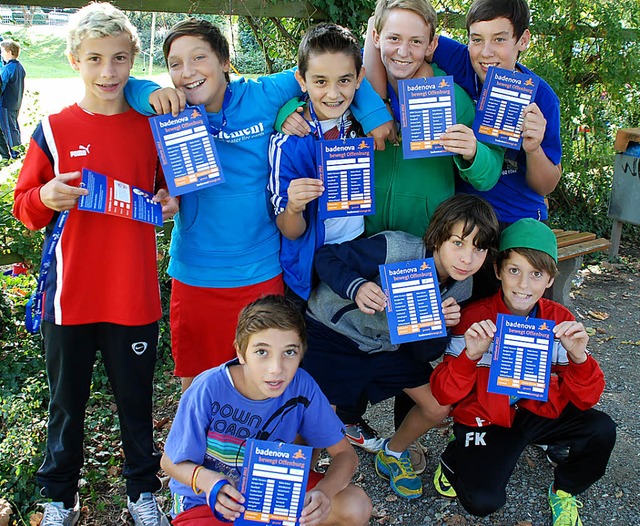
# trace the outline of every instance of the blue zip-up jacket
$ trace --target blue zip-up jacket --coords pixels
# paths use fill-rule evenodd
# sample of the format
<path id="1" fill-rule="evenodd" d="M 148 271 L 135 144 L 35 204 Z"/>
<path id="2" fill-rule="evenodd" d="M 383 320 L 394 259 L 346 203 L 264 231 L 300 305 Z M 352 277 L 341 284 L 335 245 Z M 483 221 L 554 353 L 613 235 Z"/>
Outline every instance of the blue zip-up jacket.
<path id="1" fill-rule="evenodd" d="M 459 181 L 456 189 L 457 193 L 469 193 L 479 195 L 487 200 L 493 207 L 501 222 L 511 223 L 526 217 L 542 220 L 548 219 L 548 210 L 543 197 L 533 191 L 526 182 L 526 154 L 523 149 L 518 150 L 506 149 L 502 173 L 496 185 L 487 191 L 479 191 L 465 181 Z M 460 85 L 476 103 L 483 87 L 472 66 L 467 46 L 447 37 L 440 36 L 433 60 L 448 74 L 453 76 L 455 82 Z M 562 146 L 560 134 L 560 100 L 547 82 L 540 78 L 540 82 L 534 101 L 538 106 L 547 121 L 545 133 L 541 146 L 544 152 L 554 165 L 560 164 L 562 155 Z M 517 68 L 526 74 L 535 75 L 531 70 L 518 63 Z"/>
<path id="2" fill-rule="evenodd" d="M 24 91 L 24 79 L 26 75 L 25 69 L 17 59 L 12 59 L 4 65 L 0 74 L 2 88 L 2 107 L 14 111 L 19 111 L 21 107 Z"/>
<path id="3" fill-rule="evenodd" d="M 275 133 L 271 138 L 269 148 L 269 161 L 270 165 L 269 188 L 275 216 L 285 211 L 288 201 L 288 188 L 292 181 L 299 178 L 317 178 L 317 152 L 316 148 L 319 135 L 314 122 L 309 122 L 312 132 L 304 137 Z M 313 285 L 313 262 L 316 249 L 325 244 L 325 222 L 318 219 L 318 200 L 315 199 L 307 204 L 303 214 L 307 227 L 301 236 L 294 240 L 282 236 L 280 259 L 285 283 L 300 297 L 307 300 Z M 346 138 L 352 138 L 363 136 L 361 126 L 350 113 L 346 117 Z"/>
<path id="4" fill-rule="evenodd" d="M 180 210 L 175 219 L 170 251 L 171 259 L 168 270 L 171 276 L 188 285 L 204 287 L 228 288 L 252 285 L 266 281 L 282 273 L 279 260 L 280 236 L 271 209 L 267 187 L 268 179 L 268 144 L 278 110 L 291 98 L 302 94 L 292 69 L 284 72 L 251 80 L 240 79 L 229 82 L 231 96 L 224 113 L 227 123 L 221 133 L 214 138 L 225 182 L 181 196 Z M 369 131 L 391 119 L 384 104 L 368 83 L 363 83 L 357 93 L 353 111 L 365 130 Z M 138 111 L 152 116 L 155 112 L 148 102 L 149 94 L 159 87 L 154 82 L 131 79 L 124 90 L 128 101 Z M 213 128 L 221 129 L 223 111 L 207 115 Z"/>

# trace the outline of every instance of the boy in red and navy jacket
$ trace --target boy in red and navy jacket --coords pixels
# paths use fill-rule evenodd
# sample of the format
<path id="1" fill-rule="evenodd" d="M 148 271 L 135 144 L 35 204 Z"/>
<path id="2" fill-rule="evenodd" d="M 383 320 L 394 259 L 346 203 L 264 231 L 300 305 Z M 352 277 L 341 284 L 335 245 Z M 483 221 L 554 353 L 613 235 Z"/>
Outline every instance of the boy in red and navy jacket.
<path id="1" fill-rule="evenodd" d="M 549 500 L 553 515 L 553 524 L 581 525 L 575 495 L 582 492 L 602 477 L 615 442 L 615 424 L 608 415 L 593 408 L 604 390 L 604 375 L 598 364 L 586 349 L 589 338 L 583 325 L 562 305 L 542 297 L 545 291 L 552 286 L 557 270 L 557 246 L 555 235 L 545 224 L 533 219 L 521 219 L 502 232 L 495 272 L 502 287 L 495 295 L 472 304 L 463 310 L 461 321 L 455 328 L 443 361 L 431 375 L 432 394 L 440 404 L 453 404 L 451 414 L 454 419 L 453 436 L 442 456 L 434 480 L 437 492 L 450 497 L 457 496 L 466 510 L 475 515 L 485 516 L 503 506 L 506 500 L 505 488 L 518 459 L 527 445 L 533 443 L 555 445 L 568 449 L 568 457 L 556 466 L 553 483 L 549 489 Z M 500 313 L 551 320 L 555 322 L 552 352 L 552 373 L 546 402 L 487 392 L 489 368 L 494 350 L 495 320 Z"/>

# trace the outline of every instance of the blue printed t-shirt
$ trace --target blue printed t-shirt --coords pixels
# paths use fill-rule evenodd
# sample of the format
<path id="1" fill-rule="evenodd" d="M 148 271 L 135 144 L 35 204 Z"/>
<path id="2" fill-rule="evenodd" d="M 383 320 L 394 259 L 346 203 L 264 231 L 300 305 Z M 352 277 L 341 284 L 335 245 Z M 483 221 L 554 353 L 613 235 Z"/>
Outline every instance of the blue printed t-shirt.
<path id="1" fill-rule="evenodd" d="M 458 180 L 456 189 L 457 193 L 470 193 L 482 196 L 492 205 L 501 222 L 511 223 L 526 217 L 542 220 L 548 219 L 548 211 L 543 196 L 539 195 L 528 186 L 526 179 L 526 154 L 524 150 L 506 149 L 502 173 L 496 185 L 488 191 L 478 191 L 465 181 Z M 467 46 L 447 37 L 440 36 L 434 56 L 434 62 L 448 74 L 453 76 L 455 82 L 459 85 L 477 102 L 482 89 L 482 85 L 472 66 Z M 539 107 L 547 122 L 545 134 L 541 146 L 547 157 L 556 165 L 560 164 L 562 155 L 562 147 L 560 135 L 560 103 L 558 97 L 546 81 L 540 79 L 539 85 L 534 101 Z M 536 75 L 531 70 L 518 63 L 517 68 L 525 74 Z"/>
<path id="2" fill-rule="evenodd" d="M 177 413 L 165 445 L 165 452 L 173 463 L 192 461 L 214 471 L 224 473 L 229 480 L 238 483 L 244 456 L 245 441 L 256 436 L 264 440 L 292 443 L 299 433 L 311 447 L 324 448 L 337 444 L 344 436 L 343 425 L 316 383 L 306 371 L 299 369 L 281 396 L 264 400 L 252 400 L 239 393 L 232 383 L 229 368 L 239 364 L 238 360 L 234 360 L 199 375 L 181 398 Z M 190 487 L 171 479 L 170 485 L 173 503 L 172 516 L 194 507 L 206 504 L 206 494 L 196 495 Z"/>

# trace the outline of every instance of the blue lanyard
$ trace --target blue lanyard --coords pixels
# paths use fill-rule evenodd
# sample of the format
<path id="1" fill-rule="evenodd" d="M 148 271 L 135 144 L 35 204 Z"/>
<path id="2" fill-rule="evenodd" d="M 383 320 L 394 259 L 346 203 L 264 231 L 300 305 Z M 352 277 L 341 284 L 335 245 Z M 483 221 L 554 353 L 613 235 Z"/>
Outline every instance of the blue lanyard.
<path id="1" fill-rule="evenodd" d="M 320 140 L 324 140 L 324 135 L 321 126 L 314 109 L 312 102 L 309 99 L 308 105 L 311 118 L 317 130 L 318 136 Z M 339 139 L 345 139 L 346 131 L 345 114 L 343 114 L 340 119 L 339 132 Z"/>
<path id="2" fill-rule="evenodd" d="M 229 105 L 232 94 L 228 84 L 227 85 L 223 100 L 221 111 L 221 115 L 222 119 L 220 128 L 215 127 L 209 120 L 210 129 L 211 128 L 210 132 L 213 137 L 217 137 L 223 131 L 227 124 L 226 111 Z"/>
<path id="3" fill-rule="evenodd" d="M 28 332 L 32 334 L 37 333 L 41 325 L 43 309 L 43 298 L 47 277 L 56 248 L 62 234 L 62 231 L 69 214 L 69 209 L 60 213 L 57 220 L 50 238 L 49 244 L 47 248 L 43 253 L 37 286 L 27 303 L 26 308 L 25 326 Z"/>

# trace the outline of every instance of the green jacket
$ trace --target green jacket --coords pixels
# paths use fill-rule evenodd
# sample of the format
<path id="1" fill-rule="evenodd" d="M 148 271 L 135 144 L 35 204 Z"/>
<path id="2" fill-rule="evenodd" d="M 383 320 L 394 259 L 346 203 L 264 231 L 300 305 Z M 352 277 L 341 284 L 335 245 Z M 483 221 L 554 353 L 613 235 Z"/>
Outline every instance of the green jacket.
<path id="1" fill-rule="evenodd" d="M 400 230 L 419 237 L 423 237 L 435 208 L 444 200 L 454 195 L 456 174 L 479 190 L 486 191 L 494 186 L 501 174 L 504 152 L 503 148 L 491 146 L 478 142 L 476 157 L 471 165 L 458 155 L 404 160 L 401 146 L 387 142 L 385 151 L 375 151 L 375 215 L 365 217 L 365 235 L 370 236 L 386 230 Z M 457 121 L 471 128 L 475 115 L 475 108 L 471 99 L 462 88 L 455 84 L 456 113 Z M 443 71 L 433 65 L 435 76 L 446 75 Z"/>

